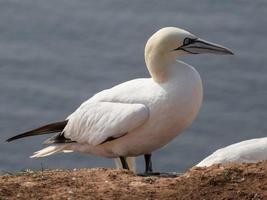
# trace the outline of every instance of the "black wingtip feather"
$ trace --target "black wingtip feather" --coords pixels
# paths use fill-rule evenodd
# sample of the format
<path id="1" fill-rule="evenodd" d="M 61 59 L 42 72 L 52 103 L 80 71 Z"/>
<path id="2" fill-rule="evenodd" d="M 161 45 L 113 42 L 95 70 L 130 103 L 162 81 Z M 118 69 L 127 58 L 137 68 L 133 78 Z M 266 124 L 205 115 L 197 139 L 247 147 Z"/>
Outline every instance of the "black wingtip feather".
<path id="1" fill-rule="evenodd" d="M 54 123 L 49 124 L 27 132 L 17 135 L 6 140 L 8 142 L 10 142 L 14 140 L 22 138 L 31 136 L 35 136 L 40 135 L 53 133 L 57 132 L 61 132 L 65 127 L 68 121 L 66 120 L 67 121 L 62 121 Z"/>
<path id="2" fill-rule="evenodd" d="M 44 145 L 56 144 L 69 143 L 74 143 L 77 141 L 72 141 L 71 139 L 67 138 L 64 136 L 64 132 L 62 132 L 50 138 L 43 142 Z"/>

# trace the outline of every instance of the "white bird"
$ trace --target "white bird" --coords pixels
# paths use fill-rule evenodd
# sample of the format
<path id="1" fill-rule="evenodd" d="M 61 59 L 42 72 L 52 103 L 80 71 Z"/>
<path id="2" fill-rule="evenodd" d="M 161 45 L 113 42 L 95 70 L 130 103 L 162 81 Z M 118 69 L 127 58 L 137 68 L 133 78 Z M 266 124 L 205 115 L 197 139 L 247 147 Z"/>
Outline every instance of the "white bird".
<path id="1" fill-rule="evenodd" d="M 198 167 L 206 167 L 210 166 L 214 164 L 224 164 L 232 162 L 239 163 L 255 163 L 263 160 L 267 160 L 267 137 L 262 138 L 252 139 L 233 144 L 217 150 L 209 156 L 196 165 Z"/>
<path id="2" fill-rule="evenodd" d="M 202 103 L 202 82 L 199 73 L 191 66 L 175 59 L 180 56 L 204 53 L 225 54 L 233 54 L 230 50 L 222 46 L 205 41 L 186 31 L 175 27 L 167 27 L 159 30 L 150 37 L 145 47 L 145 59 L 146 65 L 152 78 L 141 78 L 128 81 L 106 90 L 101 91 L 86 101 L 64 121 L 54 123 L 39 128 L 13 137 L 6 141 L 11 141 L 20 138 L 30 136 L 57 132 L 61 133 L 45 142 L 51 145 L 35 153 L 32 158 L 47 156 L 59 152 L 71 152 L 75 151 L 90 154 L 111 158 L 120 158 L 120 163 L 124 169 L 133 168 L 134 163 L 134 159 L 131 159 L 132 163 L 129 163 L 129 157 L 135 157 L 141 155 L 145 156 L 147 174 L 153 174 L 152 170 L 151 153 L 165 145 L 173 139 L 189 126 L 197 115 Z"/>

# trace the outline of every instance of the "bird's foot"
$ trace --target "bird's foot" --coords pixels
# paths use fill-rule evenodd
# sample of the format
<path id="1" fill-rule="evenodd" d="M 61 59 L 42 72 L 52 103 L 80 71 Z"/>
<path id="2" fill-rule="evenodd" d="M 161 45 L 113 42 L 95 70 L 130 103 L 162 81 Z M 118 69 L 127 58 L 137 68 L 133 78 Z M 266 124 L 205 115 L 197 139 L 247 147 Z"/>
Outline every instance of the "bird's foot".
<path id="1" fill-rule="evenodd" d="M 152 176 L 161 177 L 174 178 L 182 174 L 174 172 L 173 172 L 146 172 L 137 174 L 138 176 L 147 177 Z"/>
<path id="2" fill-rule="evenodd" d="M 160 172 L 146 172 L 142 173 L 139 173 L 136 175 L 145 177 L 152 176 L 159 176 L 160 174 Z"/>

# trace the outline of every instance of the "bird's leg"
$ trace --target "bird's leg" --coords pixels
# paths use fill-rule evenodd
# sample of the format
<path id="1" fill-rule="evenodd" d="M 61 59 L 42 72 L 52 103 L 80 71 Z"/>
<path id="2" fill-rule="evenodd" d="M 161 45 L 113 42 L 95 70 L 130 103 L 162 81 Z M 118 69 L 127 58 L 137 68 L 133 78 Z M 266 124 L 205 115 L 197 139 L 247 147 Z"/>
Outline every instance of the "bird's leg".
<path id="1" fill-rule="evenodd" d="M 145 173 L 139 174 L 137 175 L 144 176 L 156 176 L 161 174 L 158 172 L 153 172 L 152 166 L 151 155 L 152 154 L 146 154 L 144 155 L 145 163 Z"/>
<path id="2" fill-rule="evenodd" d="M 167 173 L 153 172 L 152 165 L 151 154 L 146 154 L 144 155 L 145 163 L 145 172 L 137 175 L 142 176 L 152 176 L 167 177 L 176 177 L 180 174 L 176 173 Z"/>
<path id="3" fill-rule="evenodd" d="M 125 169 L 129 170 L 129 167 L 127 162 L 124 156 L 120 156 L 120 160 L 122 164 L 123 169 Z"/>
<path id="4" fill-rule="evenodd" d="M 149 173 L 153 172 L 152 166 L 151 155 L 152 154 L 146 154 L 144 155 L 145 163 L 145 173 Z"/>

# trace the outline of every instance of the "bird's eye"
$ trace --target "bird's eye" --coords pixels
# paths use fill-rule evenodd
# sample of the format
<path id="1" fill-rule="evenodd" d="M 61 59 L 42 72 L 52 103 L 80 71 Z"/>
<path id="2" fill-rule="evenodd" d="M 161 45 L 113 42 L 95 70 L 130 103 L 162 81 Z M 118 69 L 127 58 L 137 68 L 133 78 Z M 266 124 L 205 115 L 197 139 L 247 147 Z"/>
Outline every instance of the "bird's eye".
<path id="1" fill-rule="evenodd" d="M 185 38 L 183 42 L 184 47 L 186 45 L 188 45 L 194 42 L 194 39 L 189 38 Z"/>

